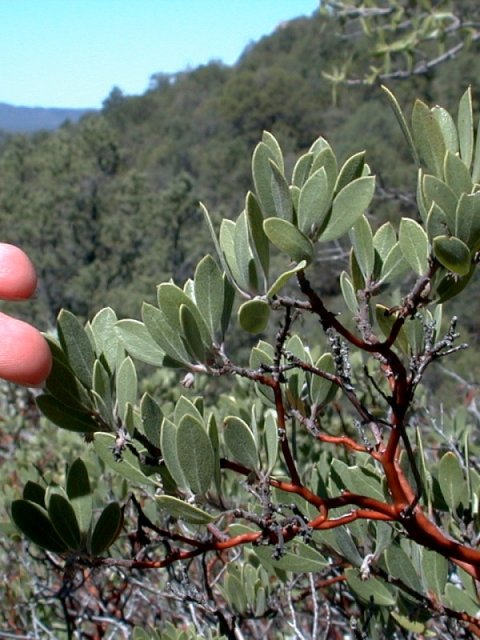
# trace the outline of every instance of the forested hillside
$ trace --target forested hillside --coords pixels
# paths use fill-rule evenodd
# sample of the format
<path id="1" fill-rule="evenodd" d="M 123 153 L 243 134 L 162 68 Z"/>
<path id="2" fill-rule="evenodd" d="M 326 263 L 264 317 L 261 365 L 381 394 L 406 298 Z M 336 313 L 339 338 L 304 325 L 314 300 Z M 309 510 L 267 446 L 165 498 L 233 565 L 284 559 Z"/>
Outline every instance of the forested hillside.
<path id="1" fill-rule="evenodd" d="M 143 96 L 127 97 L 114 88 L 100 113 L 84 117 L 78 124 L 65 124 L 59 131 L 7 137 L 0 145 L 0 211 L 3 240 L 18 243 L 32 255 L 41 276 L 37 302 L 23 311 L 43 327 L 51 324 L 60 308 L 65 307 L 88 318 L 102 306 L 113 305 L 120 315 L 139 316 L 140 300 L 151 298 L 155 283 L 168 276 L 183 281 L 209 242 L 198 205 L 201 199 L 216 216 L 235 216 L 244 207 L 236 195 L 251 187 L 248 159 L 264 128 L 279 138 L 288 162 L 320 135 L 326 135 L 341 157 L 366 148 L 368 161 L 379 171 L 378 206 L 373 215 L 373 226 L 405 209 L 410 210 L 414 188 L 404 177 L 412 161 L 400 143 L 401 133 L 377 84 L 366 86 L 348 86 L 332 92 L 332 83 L 323 76 L 348 58 L 368 71 L 367 48 L 361 37 L 345 42 L 338 19 L 325 14 L 291 21 L 246 50 L 233 68 L 214 63 L 176 75 L 154 74 L 149 90 Z M 450 107 L 470 82 L 473 86 L 474 101 L 480 97 L 475 85 L 480 65 L 476 42 L 461 55 L 426 74 L 395 83 L 395 91 L 401 104 L 409 107 L 415 94 Z M 335 280 L 323 277 L 323 288 L 334 290 Z M 388 168 L 389 182 L 382 180 L 382 167 Z"/>

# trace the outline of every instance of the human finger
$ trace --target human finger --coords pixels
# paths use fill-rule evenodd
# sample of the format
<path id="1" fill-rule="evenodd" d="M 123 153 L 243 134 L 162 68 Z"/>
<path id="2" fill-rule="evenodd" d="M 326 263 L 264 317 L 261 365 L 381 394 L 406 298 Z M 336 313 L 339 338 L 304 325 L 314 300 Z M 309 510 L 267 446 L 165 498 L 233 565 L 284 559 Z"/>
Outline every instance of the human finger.
<path id="1" fill-rule="evenodd" d="M 46 341 L 39 331 L 26 322 L 13 318 L 0 312 L 0 377 L 8 381 L 25 386 L 40 386 L 48 376 L 52 363 L 50 350 Z"/>
<path id="2" fill-rule="evenodd" d="M 0 298 L 7 300 L 19 300 L 26 299 L 32 296 L 35 291 L 37 283 L 37 277 L 35 269 L 31 261 L 24 251 L 17 246 L 6 243 L 0 243 Z"/>

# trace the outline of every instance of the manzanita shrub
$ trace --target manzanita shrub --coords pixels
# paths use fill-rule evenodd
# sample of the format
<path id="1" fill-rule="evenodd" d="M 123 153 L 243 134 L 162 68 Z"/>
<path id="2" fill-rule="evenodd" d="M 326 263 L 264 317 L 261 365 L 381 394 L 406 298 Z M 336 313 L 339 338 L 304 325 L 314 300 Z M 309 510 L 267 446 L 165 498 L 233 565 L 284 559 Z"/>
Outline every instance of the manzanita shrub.
<path id="1" fill-rule="evenodd" d="M 166 623 L 157 631 L 137 628 L 135 638 L 238 637 L 236 629 L 250 637 L 383 637 L 395 631 L 397 638 L 430 633 L 436 637 L 480 636 L 476 580 L 480 579 L 479 522 L 480 472 L 471 459 L 478 446 L 464 413 L 445 420 L 435 437 L 430 424 L 436 420 L 421 382 L 429 366 L 465 347 L 457 342 L 456 319 L 443 317 L 442 304 L 463 292 L 473 276 L 480 251 L 480 134 L 475 140 L 470 89 L 461 98 L 456 119 L 441 107 L 415 102 L 410 123 L 389 89 L 384 90 L 418 166 L 416 215 L 378 225 L 375 214 L 375 178 L 361 151 L 340 164 L 330 144 L 321 137 L 297 161 L 290 177 L 278 141 L 266 131 L 251 158 L 254 190 L 246 195 L 244 211 L 234 220 L 224 218 L 218 229 L 203 206 L 215 251 L 200 261 L 192 278 L 182 285 L 168 281 L 157 286 L 157 305 L 143 304 L 142 320 L 120 319 L 110 307 L 101 311 L 85 326 L 67 310 L 58 316 L 58 340 L 51 340 L 54 366 L 37 406 L 57 426 L 83 434 L 100 461 L 129 486 L 125 503 L 112 502 L 94 519 L 88 472 L 80 459 L 69 467 L 65 490 L 30 482 L 12 508 L 13 521 L 35 543 L 54 553 L 69 567 L 121 567 L 126 573 L 168 570 L 182 564 L 188 584 L 185 601 L 196 605 L 191 628 Z M 318 257 L 332 240 L 349 249 L 349 266 L 338 279 L 344 304 L 329 308 L 318 292 Z M 174 368 L 181 391 L 167 401 L 155 393 L 141 393 L 135 361 L 161 369 Z M 239 331 L 251 334 L 249 355 L 237 348 Z M 282 618 L 279 592 L 287 594 Z M 129 534 L 131 556 L 122 541 Z"/>

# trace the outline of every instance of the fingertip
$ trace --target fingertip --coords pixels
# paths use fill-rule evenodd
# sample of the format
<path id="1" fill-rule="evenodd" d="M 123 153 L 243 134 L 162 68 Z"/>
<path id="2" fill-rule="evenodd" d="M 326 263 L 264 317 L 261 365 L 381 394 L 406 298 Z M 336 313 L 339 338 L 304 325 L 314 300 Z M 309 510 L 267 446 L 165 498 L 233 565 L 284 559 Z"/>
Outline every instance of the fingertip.
<path id="1" fill-rule="evenodd" d="M 28 299 L 34 294 L 37 284 L 37 275 L 32 262 L 25 252 L 18 247 L 14 245 L 6 243 L 0 243 L 0 298 L 7 300 L 17 300 Z"/>
<path id="2" fill-rule="evenodd" d="M 50 349 L 45 339 L 37 329 L 25 322 L 0 313 L 0 377 L 8 381 L 28 387 L 38 387 L 43 385 L 51 370 L 52 360 Z"/>

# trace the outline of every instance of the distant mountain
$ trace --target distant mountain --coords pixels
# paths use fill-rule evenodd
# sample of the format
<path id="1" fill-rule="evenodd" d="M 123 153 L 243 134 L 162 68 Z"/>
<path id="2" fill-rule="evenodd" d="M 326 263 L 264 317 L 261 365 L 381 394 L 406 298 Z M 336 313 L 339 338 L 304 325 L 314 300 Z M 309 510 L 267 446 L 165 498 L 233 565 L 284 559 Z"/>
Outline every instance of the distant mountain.
<path id="1" fill-rule="evenodd" d="M 52 108 L 29 107 L 15 106 L 4 103 L 0 103 L 0 130 L 12 133 L 30 133 L 41 130 L 53 130 L 59 127 L 67 120 L 74 122 L 78 121 L 84 114 L 94 111 L 93 109 L 74 109 Z"/>

